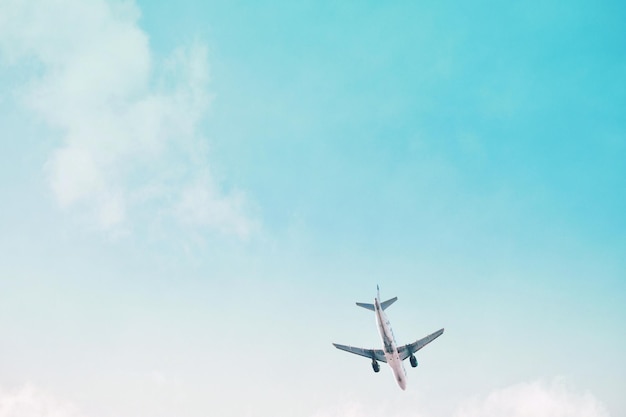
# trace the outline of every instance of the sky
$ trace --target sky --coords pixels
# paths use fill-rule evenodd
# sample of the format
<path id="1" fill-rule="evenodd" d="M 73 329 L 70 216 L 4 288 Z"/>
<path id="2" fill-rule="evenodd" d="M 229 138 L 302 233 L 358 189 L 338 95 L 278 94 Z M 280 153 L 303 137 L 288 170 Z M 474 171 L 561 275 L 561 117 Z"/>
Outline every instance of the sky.
<path id="1" fill-rule="evenodd" d="M 436 2 L 231 1 L 227 2 L 116 0 L 0 0 L 0 417 L 374 417 L 615 417 L 626 415 L 626 36 L 626 6 L 618 1 Z M 399 344 L 407 344 L 444 326 L 444 335 L 418 353 L 419 367 L 408 369 L 408 390 L 398 389 L 387 366 L 373 374 L 368 360 L 333 349 L 332 342 L 377 349 L 380 344 L 373 315 L 353 304 L 372 301 L 379 283 L 382 298 L 400 298 L 387 312 Z"/>

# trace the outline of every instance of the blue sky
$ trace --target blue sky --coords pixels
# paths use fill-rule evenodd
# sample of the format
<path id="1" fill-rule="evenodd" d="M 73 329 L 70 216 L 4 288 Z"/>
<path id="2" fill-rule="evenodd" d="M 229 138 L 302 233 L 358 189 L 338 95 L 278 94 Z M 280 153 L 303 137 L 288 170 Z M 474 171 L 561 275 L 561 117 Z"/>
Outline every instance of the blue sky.
<path id="1" fill-rule="evenodd" d="M 219 4 L 58 0 L 27 3 L 0 0 L 0 330 L 0 416 L 246 416 L 367 417 L 377 415 L 428 417 L 520 416 L 614 417 L 626 413 L 626 331 L 626 123 L 626 47 L 623 26 L 626 10 L 617 2 L 527 2 L 523 4 L 428 2 L 282 2 L 234 2 Z M 388 313 L 399 343 L 408 343 L 444 326 L 447 333 L 419 354 L 420 367 L 408 370 L 408 392 L 400 392 L 386 369 L 374 375 L 367 361 L 333 350 L 331 341 L 373 348 L 379 344 L 373 318 L 352 303 L 373 298 L 378 283 L 384 297 L 400 297 Z"/>

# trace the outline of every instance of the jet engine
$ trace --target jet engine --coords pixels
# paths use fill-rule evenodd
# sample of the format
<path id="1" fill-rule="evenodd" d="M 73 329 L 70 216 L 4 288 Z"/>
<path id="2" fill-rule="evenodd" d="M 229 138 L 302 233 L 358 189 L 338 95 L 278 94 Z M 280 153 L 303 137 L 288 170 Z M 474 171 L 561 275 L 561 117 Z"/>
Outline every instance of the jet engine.
<path id="1" fill-rule="evenodd" d="M 410 363 L 413 368 L 417 367 L 418 363 L 416 357 L 412 354 L 410 357 Z"/>
<path id="2" fill-rule="evenodd" d="M 374 372 L 378 373 L 380 371 L 380 367 L 378 362 L 376 360 L 372 360 L 372 367 L 374 371 Z"/>

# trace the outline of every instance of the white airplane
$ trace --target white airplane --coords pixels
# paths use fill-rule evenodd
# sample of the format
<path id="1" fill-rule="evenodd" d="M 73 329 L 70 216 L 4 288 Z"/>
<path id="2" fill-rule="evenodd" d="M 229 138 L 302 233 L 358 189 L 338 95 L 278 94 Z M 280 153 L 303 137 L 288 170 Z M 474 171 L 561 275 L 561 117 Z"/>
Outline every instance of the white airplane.
<path id="1" fill-rule="evenodd" d="M 400 347 L 396 347 L 395 338 L 388 319 L 383 311 L 398 299 L 396 297 L 380 303 L 380 290 L 377 285 L 377 296 L 374 300 L 374 304 L 362 303 L 357 302 L 356 305 L 375 312 L 378 328 L 383 344 L 383 350 L 377 349 L 365 349 L 333 343 L 336 348 L 372 359 L 373 372 L 379 372 L 380 368 L 378 361 L 385 362 L 390 366 L 397 382 L 402 390 L 406 390 L 406 371 L 402 361 L 409 357 L 411 365 L 414 369 L 417 365 L 417 360 L 413 354 L 444 333 L 443 328 L 423 338 L 412 343 Z"/>

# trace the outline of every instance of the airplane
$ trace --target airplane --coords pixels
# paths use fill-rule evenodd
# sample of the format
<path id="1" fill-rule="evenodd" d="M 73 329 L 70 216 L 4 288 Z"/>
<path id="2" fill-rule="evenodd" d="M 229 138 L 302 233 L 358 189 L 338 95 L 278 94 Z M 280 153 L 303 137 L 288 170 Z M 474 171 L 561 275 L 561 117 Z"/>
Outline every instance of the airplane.
<path id="1" fill-rule="evenodd" d="M 375 312 L 377 325 L 383 344 L 383 349 L 366 349 L 333 343 L 336 348 L 358 355 L 366 357 L 371 359 L 373 371 L 377 373 L 381 370 L 378 362 L 386 362 L 390 367 L 400 388 L 405 391 L 407 382 L 406 377 L 406 371 L 404 367 L 403 362 L 406 358 L 410 358 L 410 363 L 413 368 L 417 367 L 418 363 L 414 353 L 428 344 L 445 332 L 443 328 L 427 336 L 412 343 L 399 347 L 397 347 L 394 335 L 387 317 L 384 311 L 386 309 L 397 300 L 397 296 L 380 303 L 380 291 L 377 285 L 377 296 L 374 300 L 374 304 L 356 302 L 356 305 Z"/>

